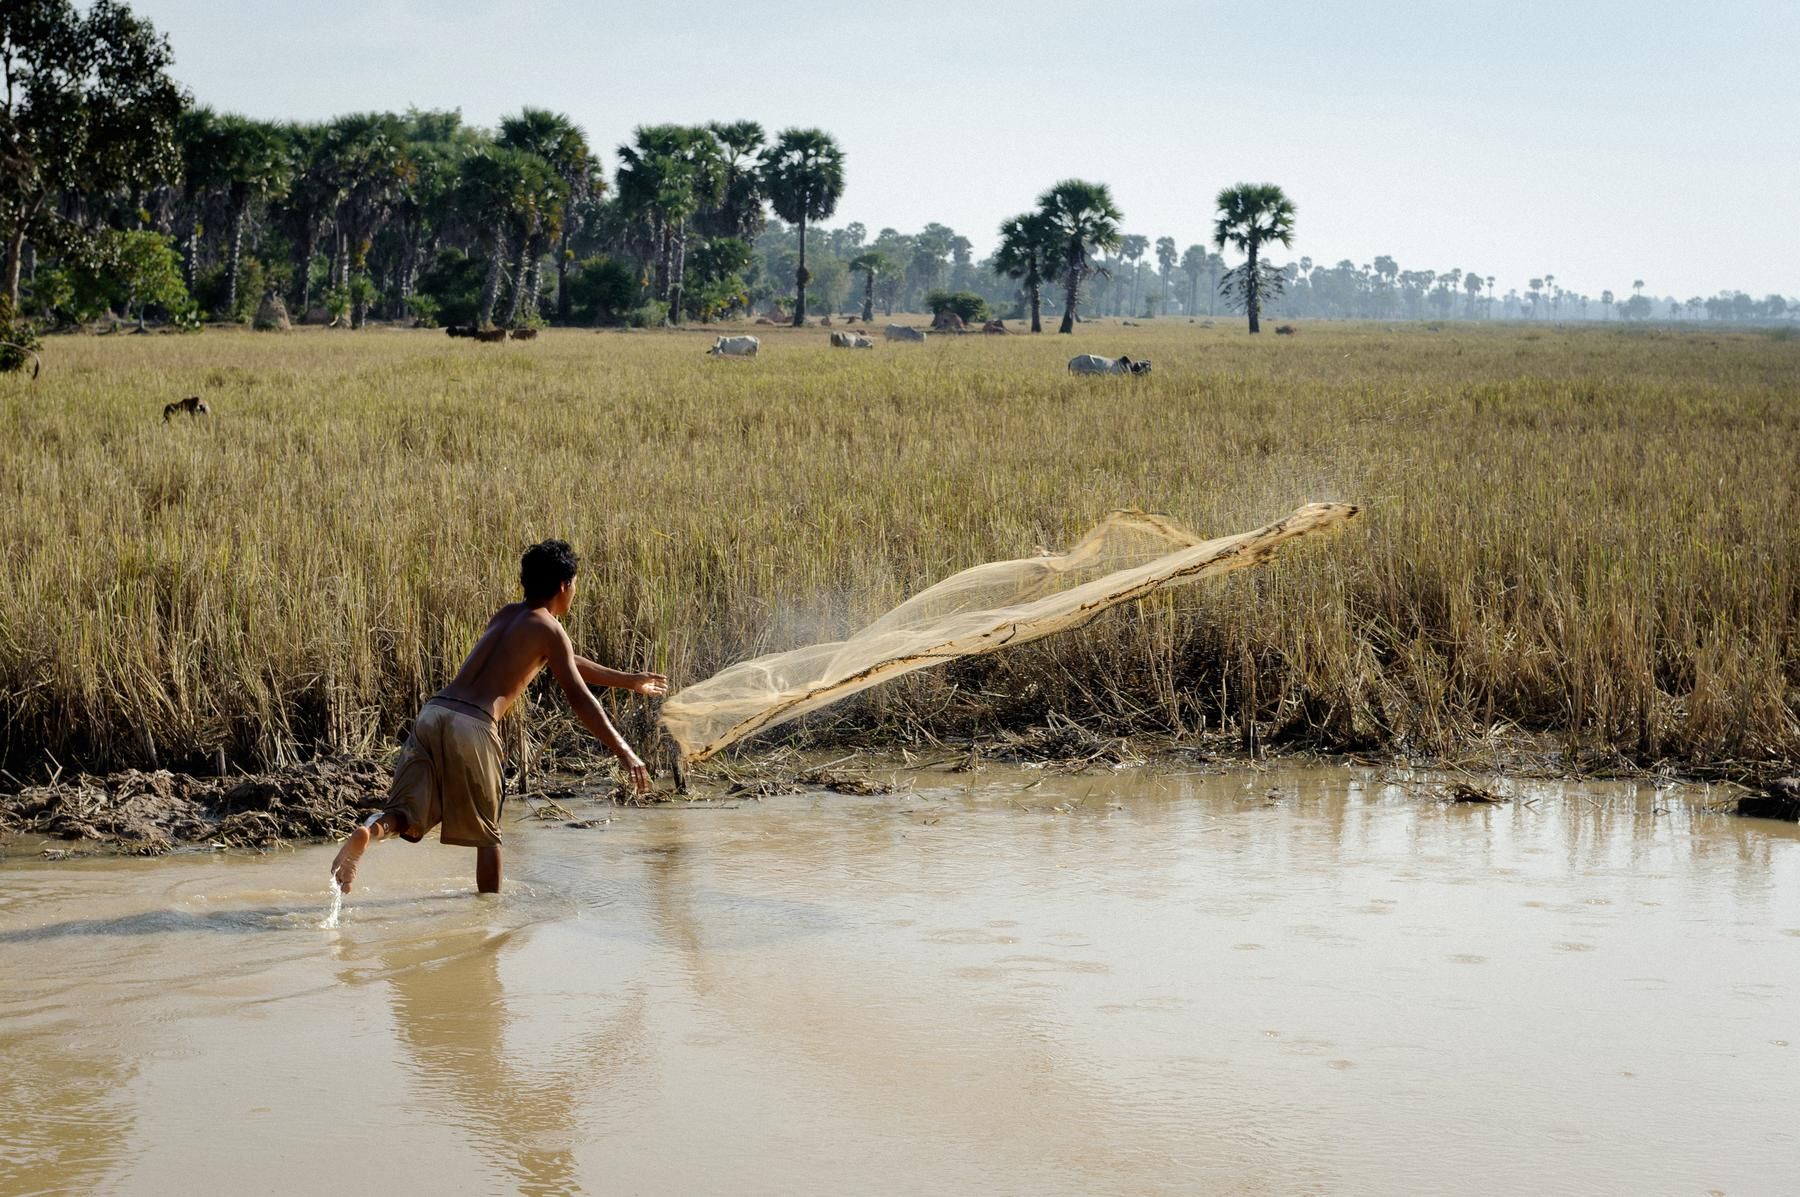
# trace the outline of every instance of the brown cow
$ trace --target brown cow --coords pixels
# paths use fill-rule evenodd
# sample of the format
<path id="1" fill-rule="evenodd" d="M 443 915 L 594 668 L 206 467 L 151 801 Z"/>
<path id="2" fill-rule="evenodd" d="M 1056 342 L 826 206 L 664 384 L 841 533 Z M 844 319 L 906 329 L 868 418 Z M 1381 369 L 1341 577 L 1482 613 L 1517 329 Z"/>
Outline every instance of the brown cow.
<path id="1" fill-rule="evenodd" d="M 1274 332 L 1278 335 L 1295 335 L 1297 332 L 1297 328 L 1289 324 L 1284 324 L 1277 327 Z"/>
<path id="2" fill-rule="evenodd" d="M 503 328 L 483 329 L 477 328 L 473 335 L 478 342 L 487 343 L 496 343 L 505 341 L 507 337 L 507 330 Z"/>
<path id="3" fill-rule="evenodd" d="M 510 330 L 510 335 L 513 340 L 528 340 L 535 339 L 538 334 L 538 329 L 534 327 L 526 327 L 522 328 L 515 328 Z"/>
<path id="4" fill-rule="evenodd" d="M 192 417 L 202 414 L 209 414 L 209 408 L 199 396 L 191 396 L 178 401 L 168 403 L 163 410 L 163 419 L 166 424 L 176 413 L 184 412 Z"/>

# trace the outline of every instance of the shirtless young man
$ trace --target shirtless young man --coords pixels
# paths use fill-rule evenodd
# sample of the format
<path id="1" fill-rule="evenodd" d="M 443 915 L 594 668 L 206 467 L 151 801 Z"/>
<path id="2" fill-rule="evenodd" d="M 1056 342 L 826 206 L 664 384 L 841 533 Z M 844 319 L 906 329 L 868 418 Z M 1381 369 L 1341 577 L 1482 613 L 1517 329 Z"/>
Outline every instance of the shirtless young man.
<path id="1" fill-rule="evenodd" d="M 338 852 L 332 867 L 332 879 L 348 894 L 362 856 L 372 842 L 396 834 L 415 843 L 441 822 L 440 843 L 477 848 L 477 891 L 498 892 L 501 883 L 500 818 L 504 792 L 498 721 L 547 663 L 581 721 L 625 765 L 636 793 L 648 793 L 651 779 L 644 764 L 613 726 L 587 686 L 617 687 L 650 697 L 665 694 L 668 682 L 662 675 L 621 673 L 576 655 L 560 620 L 570 609 L 578 558 L 564 541 L 549 539 L 528 549 L 520 562 L 524 601 L 506 604 L 491 619 L 452 682 L 426 703 L 397 762 L 386 808 L 355 831 Z"/>

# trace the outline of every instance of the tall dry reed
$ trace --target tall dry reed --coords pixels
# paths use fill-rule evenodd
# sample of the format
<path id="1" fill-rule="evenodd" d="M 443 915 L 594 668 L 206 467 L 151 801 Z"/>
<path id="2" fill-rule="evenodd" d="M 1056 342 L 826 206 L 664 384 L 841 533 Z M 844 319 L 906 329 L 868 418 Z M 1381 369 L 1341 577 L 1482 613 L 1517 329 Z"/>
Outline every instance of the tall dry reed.
<path id="1" fill-rule="evenodd" d="M 1308 500 L 1355 500 L 1367 514 L 1346 537 L 1297 550 L 1266 571 L 1164 595 L 1055 641 L 926 675 L 851 703 L 828 725 L 937 733 L 996 730 L 1058 711 L 1122 731 L 1234 729 L 1420 752 L 1448 752 L 1499 727 L 1558 733 L 1569 745 L 1686 761 L 1800 756 L 1799 344 L 1756 335 L 1459 327 L 1310 326 L 1291 339 L 1174 324 L 1084 327 L 1077 337 L 968 337 L 833 353 L 820 331 L 765 330 L 758 361 L 708 360 L 699 335 L 553 332 L 530 344 L 479 345 L 418 331 L 54 338 L 41 381 L 0 380 L 0 758 L 19 776 L 66 765 L 195 764 L 222 750 L 244 765 L 387 742 L 454 668 L 494 606 L 514 595 L 517 554 L 531 540 L 564 536 L 586 559 L 570 627 L 589 655 L 691 681 L 738 657 L 837 635 L 955 568 L 1065 545 L 1105 511 L 1126 505 L 1167 512 L 1205 533 L 1245 530 Z M 1069 378 L 1061 366 L 1076 351 L 1153 358 L 1150 379 Z M 163 403 L 199 392 L 214 414 L 162 423 Z"/>

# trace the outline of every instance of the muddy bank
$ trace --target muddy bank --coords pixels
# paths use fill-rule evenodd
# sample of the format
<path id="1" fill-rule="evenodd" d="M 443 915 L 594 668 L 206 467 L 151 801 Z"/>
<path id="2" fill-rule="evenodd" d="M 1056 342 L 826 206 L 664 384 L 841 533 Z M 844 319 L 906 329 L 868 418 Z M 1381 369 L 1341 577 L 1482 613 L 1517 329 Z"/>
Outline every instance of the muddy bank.
<path id="1" fill-rule="evenodd" d="M 716 758 L 683 778 L 691 787 L 677 789 L 666 775 L 653 793 L 640 799 L 623 788 L 609 762 L 593 760 L 594 768 L 508 779 L 509 800 L 520 802 L 519 816 L 583 827 L 595 825 L 567 804 L 579 801 L 645 806 L 726 800 L 751 802 L 809 791 L 871 797 L 910 787 L 918 776 L 983 774 L 989 765 L 1042 770 L 1044 778 L 1101 774 L 1142 767 L 1180 770 L 1190 775 L 1256 769 L 1281 760 L 1382 768 L 1426 802 L 1508 803 L 1513 783 L 1530 779 L 1663 777 L 1614 757 L 1574 761 L 1518 743 L 1475 760 L 1439 761 L 1300 752 L 1249 757 L 1231 735 L 1202 736 L 1183 742 L 1099 736 L 1071 720 L 1057 718 L 1044 727 L 925 750 L 859 748 L 831 756 L 781 747 L 742 757 Z M 17 836 L 65 840 L 69 846 L 45 849 L 46 855 L 120 854 L 157 855 L 185 846 L 264 850 L 281 845 L 342 838 L 384 801 L 391 774 L 375 759 L 324 758 L 265 774 L 224 778 L 132 770 L 0 792 L 0 845 Z M 1780 777 L 1770 762 L 1741 767 L 1730 776 L 1687 779 L 1727 784 L 1708 810 L 1762 818 L 1800 820 L 1800 780 Z"/>
<path id="2" fill-rule="evenodd" d="M 129 770 L 102 776 L 88 775 L 0 794 L 0 839 L 35 835 L 69 842 L 68 854 L 102 851 L 156 856 L 181 845 L 209 844 L 229 848 L 267 849 L 283 843 L 347 836 L 366 811 L 380 808 L 391 776 L 380 764 L 367 759 L 333 758 L 312 761 L 254 777 L 210 778 L 160 771 Z"/>

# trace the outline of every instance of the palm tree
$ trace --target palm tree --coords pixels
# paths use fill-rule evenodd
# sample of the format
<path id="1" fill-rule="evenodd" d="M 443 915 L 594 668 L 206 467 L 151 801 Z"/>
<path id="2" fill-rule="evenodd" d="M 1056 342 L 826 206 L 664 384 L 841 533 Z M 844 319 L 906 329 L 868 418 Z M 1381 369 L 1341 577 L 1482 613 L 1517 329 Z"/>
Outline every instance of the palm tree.
<path id="1" fill-rule="evenodd" d="M 1463 287 L 1468 296 L 1467 307 L 1469 318 L 1473 319 L 1475 312 L 1475 303 L 1483 285 L 1482 275 L 1471 272 L 1464 277 Z"/>
<path id="2" fill-rule="evenodd" d="M 717 204 L 699 214 L 697 222 L 708 235 L 734 237 L 749 243 L 754 241 L 766 224 L 763 206 L 765 198 L 756 162 L 767 141 L 765 131 L 758 122 L 746 120 L 726 123 L 712 123 L 707 127 L 720 145 L 724 180 L 721 196 Z"/>
<path id="3" fill-rule="evenodd" d="M 844 189 L 844 155 L 834 139 L 822 130 L 792 128 L 782 131 L 776 143 L 764 151 L 761 158 L 761 177 L 774 209 L 782 219 L 798 225 L 799 257 L 795 273 L 797 296 L 793 325 L 798 328 L 805 323 L 805 287 L 809 277 L 805 264 L 805 238 L 807 222 L 827 219 L 832 215 Z"/>
<path id="4" fill-rule="evenodd" d="M 1240 277 L 1240 291 L 1247 311 L 1249 333 L 1259 333 L 1259 313 L 1265 290 L 1278 290 L 1279 282 L 1265 278 L 1259 264 L 1259 255 L 1263 244 L 1273 241 L 1291 249 L 1296 207 L 1275 184 L 1242 184 L 1221 190 L 1216 199 L 1218 210 L 1214 233 L 1214 245 L 1221 250 L 1230 243 L 1246 254 L 1247 260 Z"/>
<path id="5" fill-rule="evenodd" d="M 210 107 L 202 105 L 184 110 L 176 121 L 175 134 L 181 162 L 182 188 L 187 208 L 187 227 L 182 246 L 185 283 L 191 294 L 198 281 L 203 216 L 210 202 L 229 182 L 230 175 L 226 139 L 220 119 Z"/>
<path id="6" fill-rule="evenodd" d="M 1071 335 L 1078 312 L 1081 286 L 1093 269 L 1090 255 L 1097 250 L 1117 250 L 1121 245 L 1121 236 L 1118 225 L 1122 217 L 1105 184 L 1069 179 L 1056 184 L 1039 198 L 1040 215 L 1045 218 L 1058 249 L 1058 268 L 1065 291 L 1065 310 L 1058 333 Z"/>
<path id="7" fill-rule="evenodd" d="M 485 146 L 467 156 L 462 164 L 454 198 L 468 226 L 486 230 L 489 254 L 487 275 L 479 299 L 477 323 L 483 327 L 491 324 L 505 270 L 512 230 L 529 204 L 540 179 L 550 176 L 547 166 L 533 155 L 496 146 Z"/>
<path id="8" fill-rule="evenodd" d="M 392 213 L 395 204 L 417 172 L 405 150 L 404 135 L 396 117 L 388 114 L 351 114 L 331 122 L 320 149 L 337 194 L 332 286 L 344 286 L 365 272 L 367 254 L 374 237 Z M 352 327 L 361 327 L 366 314 L 366 293 L 360 286 L 353 289 Z"/>
<path id="9" fill-rule="evenodd" d="M 1121 256 L 1131 264 L 1131 281 L 1126 293 L 1123 316 L 1132 316 L 1136 314 L 1139 275 L 1138 262 L 1148 250 L 1150 244 L 1149 239 L 1141 235 L 1124 235 L 1121 239 L 1119 250 Z"/>
<path id="10" fill-rule="evenodd" d="M 1172 237 L 1165 236 L 1158 239 L 1155 244 L 1155 250 L 1160 270 L 1162 286 L 1160 309 L 1162 314 L 1167 315 L 1169 282 L 1177 260 L 1176 244 Z"/>
<path id="11" fill-rule="evenodd" d="M 1058 242 L 1056 231 L 1042 211 L 1019 215 L 1002 222 L 1000 229 L 1000 244 L 993 261 L 995 271 L 1022 282 L 1030 312 L 1032 333 L 1041 333 L 1041 288 L 1050 278 L 1051 263 L 1056 257 Z"/>
<path id="12" fill-rule="evenodd" d="M 697 212 L 720 201 L 727 181 L 724 150 L 710 129 L 675 125 L 638 127 L 632 145 L 620 146 L 619 199 L 628 211 L 649 222 L 656 251 L 657 294 L 669 306 L 668 321 L 680 321 L 688 219 Z"/>
<path id="13" fill-rule="evenodd" d="M 603 190 L 605 184 L 584 132 L 567 115 L 526 107 L 517 116 L 502 118 L 498 140 L 502 146 L 533 153 L 543 160 L 562 183 L 564 193 L 553 223 L 559 235 L 556 255 L 558 320 L 567 320 L 569 305 L 567 270 L 571 256 L 567 249 L 580 203 Z M 536 294 L 535 276 L 530 283 L 533 298 Z"/>
<path id="14" fill-rule="evenodd" d="M 847 264 L 849 272 L 863 271 L 866 275 L 865 293 L 861 314 L 862 320 L 867 323 L 873 320 L 874 289 L 877 276 L 886 277 L 895 271 L 895 265 L 883 252 L 871 250 L 858 255 Z"/>
<path id="15" fill-rule="evenodd" d="M 1188 247 L 1183 254 L 1179 265 L 1190 281 L 1190 297 L 1188 312 L 1190 316 L 1197 314 L 1200 278 L 1208 270 L 1208 253 L 1203 246 L 1196 244 Z"/>
<path id="16" fill-rule="evenodd" d="M 227 261 L 225 311 L 227 318 L 235 317 L 245 221 L 253 204 L 283 195 L 288 187 L 290 166 L 287 149 L 276 126 L 238 116 L 225 116 L 217 124 L 229 209 L 229 245 Z"/>

